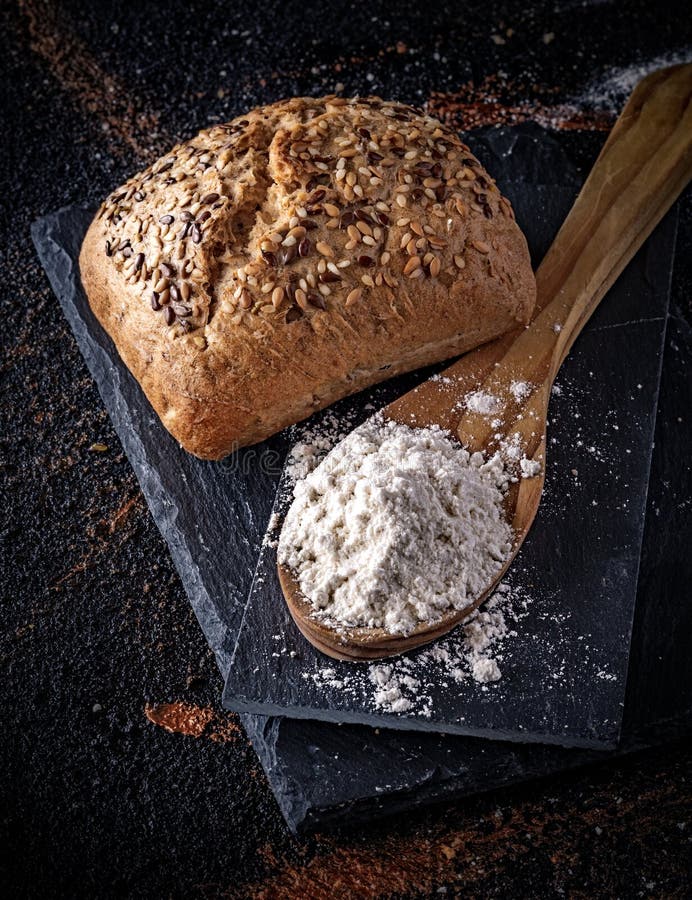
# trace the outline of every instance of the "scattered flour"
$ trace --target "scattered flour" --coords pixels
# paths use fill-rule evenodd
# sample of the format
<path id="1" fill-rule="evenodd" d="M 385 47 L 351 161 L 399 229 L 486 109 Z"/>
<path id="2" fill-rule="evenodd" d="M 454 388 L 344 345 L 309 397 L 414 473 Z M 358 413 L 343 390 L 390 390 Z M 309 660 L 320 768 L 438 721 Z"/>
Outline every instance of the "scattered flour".
<path id="1" fill-rule="evenodd" d="M 511 625 L 526 615 L 531 599 L 523 588 L 510 586 L 510 582 L 502 582 L 483 607 L 471 613 L 452 635 L 414 653 L 381 662 L 372 663 L 366 668 L 352 665 L 340 676 L 331 665 L 310 674 L 304 672 L 303 677 L 311 680 L 318 686 L 324 685 L 356 697 L 365 694 L 374 709 L 385 713 L 406 714 L 430 718 L 434 711 L 430 690 L 432 682 L 445 684 L 450 691 L 462 683 L 470 685 L 477 684 L 482 691 L 501 679 L 501 661 L 505 653 L 505 643 L 518 635 Z"/>
<path id="2" fill-rule="evenodd" d="M 500 404 L 500 399 L 496 396 L 484 391 L 480 390 L 467 394 L 465 398 L 465 403 L 468 410 L 485 415 L 492 415 L 498 411 Z"/>
<path id="3" fill-rule="evenodd" d="M 584 92 L 575 100 L 581 108 L 601 109 L 615 112 L 619 112 L 637 84 L 650 72 L 669 66 L 689 62 L 691 54 L 689 48 L 676 52 L 671 52 L 646 60 L 632 63 L 623 67 L 611 67 L 598 77 L 594 79 Z"/>
<path id="4" fill-rule="evenodd" d="M 524 457 L 520 459 L 520 469 L 522 478 L 531 478 L 537 476 L 542 471 L 542 466 L 540 462 L 536 460 L 531 460 Z"/>
<path id="5" fill-rule="evenodd" d="M 497 663 L 494 659 L 480 657 L 472 663 L 472 673 L 475 680 L 480 683 L 485 683 L 497 681 L 501 678 L 501 672 Z"/>
<path id="6" fill-rule="evenodd" d="M 529 382 L 521 381 L 512 381 L 510 385 L 510 391 L 515 399 L 520 402 L 527 398 L 530 394 L 533 386 Z"/>
<path id="7" fill-rule="evenodd" d="M 315 616 L 335 627 L 380 627 L 392 634 L 408 634 L 420 624 L 436 621 L 450 611 L 461 609 L 479 597 L 496 577 L 512 548 L 513 532 L 504 517 L 502 502 L 510 477 L 499 454 L 486 461 L 480 453 L 471 455 L 440 428 L 412 428 L 374 416 L 343 439 L 303 481 L 298 482 L 280 537 L 278 559 L 295 572 L 302 591 L 315 608 Z"/>

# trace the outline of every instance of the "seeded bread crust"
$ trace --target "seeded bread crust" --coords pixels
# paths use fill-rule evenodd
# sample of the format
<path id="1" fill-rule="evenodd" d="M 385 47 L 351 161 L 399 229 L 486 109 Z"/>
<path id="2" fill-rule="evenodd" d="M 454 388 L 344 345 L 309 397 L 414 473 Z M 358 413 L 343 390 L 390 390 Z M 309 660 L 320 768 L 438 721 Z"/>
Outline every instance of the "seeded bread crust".
<path id="1" fill-rule="evenodd" d="M 253 111 L 229 124 L 212 127 L 178 146 L 106 199 L 85 237 L 80 257 L 81 276 L 92 308 L 168 430 L 186 450 L 204 459 L 219 459 L 242 445 L 253 444 L 344 396 L 397 374 L 460 354 L 530 319 L 535 300 L 535 284 L 526 243 L 507 200 L 456 134 L 412 108 L 371 98 L 354 100 L 295 98 Z"/>

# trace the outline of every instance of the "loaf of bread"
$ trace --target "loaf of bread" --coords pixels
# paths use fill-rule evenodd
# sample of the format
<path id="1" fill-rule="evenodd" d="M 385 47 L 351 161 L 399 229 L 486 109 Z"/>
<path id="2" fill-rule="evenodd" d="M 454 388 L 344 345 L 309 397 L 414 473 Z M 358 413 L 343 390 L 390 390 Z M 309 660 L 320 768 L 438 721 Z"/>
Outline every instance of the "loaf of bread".
<path id="1" fill-rule="evenodd" d="M 512 208 L 484 169 L 454 132 L 414 108 L 373 98 L 349 100 L 327 97 L 293 99 L 255 110 L 228 124 L 214 126 L 175 148 L 113 193 L 102 205 L 85 238 L 80 257 L 81 276 L 92 308 L 166 427 L 185 449 L 202 458 L 217 459 L 241 446 L 257 442 L 342 397 L 391 376 L 458 355 L 530 319 L 535 300 L 535 284 L 525 239 L 514 219 Z"/>

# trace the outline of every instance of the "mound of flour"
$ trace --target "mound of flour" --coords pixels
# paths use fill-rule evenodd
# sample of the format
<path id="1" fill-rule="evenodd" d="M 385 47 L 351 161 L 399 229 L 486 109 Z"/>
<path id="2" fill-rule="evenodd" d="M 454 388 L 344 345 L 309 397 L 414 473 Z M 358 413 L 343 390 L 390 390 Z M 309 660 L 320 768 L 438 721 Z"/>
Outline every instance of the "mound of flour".
<path id="1" fill-rule="evenodd" d="M 497 575 L 510 552 L 514 534 L 503 516 L 502 501 L 510 478 L 499 455 L 487 461 L 480 453 L 471 455 L 440 428 L 411 428 L 374 416 L 342 440 L 307 477 L 295 486 L 294 497 L 279 539 L 278 559 L 295 573 L 302 591 L 315 608 L 315 614 L 332 625 L 382 627 L 392 634 L 408 634 L 420 623 L 434 622 L 449 611 L 465 607 L 484 592 Z"/>

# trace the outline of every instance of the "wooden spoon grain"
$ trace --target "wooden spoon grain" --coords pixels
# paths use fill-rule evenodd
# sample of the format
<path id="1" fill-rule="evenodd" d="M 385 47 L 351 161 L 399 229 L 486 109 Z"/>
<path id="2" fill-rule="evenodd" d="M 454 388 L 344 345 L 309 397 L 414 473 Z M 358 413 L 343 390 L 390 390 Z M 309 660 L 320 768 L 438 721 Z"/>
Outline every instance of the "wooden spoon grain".
<path id="1" fill-rule="evenodd" d="M 467 449 L 492 455 L 499 447 L 497 434 L 512 435 L 523 456 L 540 464 L 540 474 L 517 481 L 505 498 L 505 512 L 516 536 L 511 557 L 485 593 L 463 609 L 450 613 L 432 625 L 421 625 L 405 637 L 374 628 L 333 628 L 314 618 L 314 609 L 302 594 L 293 573 L 282 565 L 278 567 L 281 586 L 289 609 L 299 629 L 316 648 L 331 657 L 350 660 L 373 659 L 399 654 L 433 640 L 451 630 L 491 593 L 523 543 L 538 510 L 544 482 L 547 409 L 553 380 L 582 328 L 603 297 L 692 177 L 692 64 L 655 71 L 639 83 L 619 117 L 568 216 L 536 273 L 537 303 L 531 325 L 513 331 L 465 355 L 436 378 L 425 382 L 383 409 L 384 417 L 416 428 L 437 424 L 456 436 Z M 473 391 L 482 391 L 499 399 L 492 416 L 469 410 L 463 400 Z M 510 387 L 518 382 L 530 385 L 524 396 Z"/>

